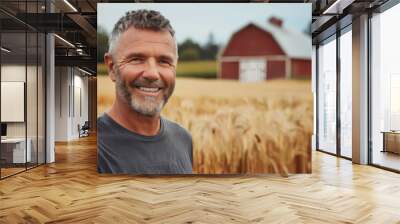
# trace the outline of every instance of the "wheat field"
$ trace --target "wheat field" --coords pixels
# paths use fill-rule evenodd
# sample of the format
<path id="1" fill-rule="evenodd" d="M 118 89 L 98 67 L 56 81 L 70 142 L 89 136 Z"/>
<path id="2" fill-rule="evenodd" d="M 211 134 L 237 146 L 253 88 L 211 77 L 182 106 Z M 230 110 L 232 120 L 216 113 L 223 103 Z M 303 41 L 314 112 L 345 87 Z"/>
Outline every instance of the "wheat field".
<path id="1" fill-rule="evenodd" d="M 291 173 L 311 173 L 311 137 L 313 130 L 313 102 L 311 90 L 311 82 L 303 80 L 276 80 L 257 83 L 240 83 L 236 81 L 177 78 L 175 92 L 163 110 L 162 115 L 186 128 L 192 134 L 193 142 L 193 172 L 200 174 L 235 174 L 249 173 L 253 174 L 270 173 L 278 173 L 284 175 Z M 98 76 L 98 116 L 111 106 L 114 96 L 114 86 L 107 76 Z"/>

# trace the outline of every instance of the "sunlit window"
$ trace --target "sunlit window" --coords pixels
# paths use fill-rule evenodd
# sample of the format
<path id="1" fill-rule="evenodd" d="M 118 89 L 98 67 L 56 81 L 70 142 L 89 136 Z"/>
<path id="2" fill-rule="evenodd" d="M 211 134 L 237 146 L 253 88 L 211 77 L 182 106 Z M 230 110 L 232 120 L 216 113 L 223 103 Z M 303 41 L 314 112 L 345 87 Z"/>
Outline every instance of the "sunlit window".
<path id="1" fill-rule="evenodd" d="M 340 40 L 340 104 L 341 138 L 341 155 L 347 157 L 352 158 L 352 34 L 351 30 L 341 35 Z"/>
<path id="2" fill-rule="evenodd" d="M 318 97 L 318 111 L 319 115 L 318 130 L 318 148 L 321 150 L 333 153 L 336 153 L 336 40 L 332 38 L 333 40 L 325 44 L 320 46 L 318 50 Z"/>
<path id="3" fill-rule="evenodd" d="M 372 60 L 371 101 L 372 131 L 372 163 L 393 169 L 400 170 L 400 155 L 397 150 L 400 148 L 400 143 L 397 143 L 400 136 L 400 126 L 400 65 L 399 61 L 400 43 L 400 33 L 397 28 L 400 20 L 400 3 L 384 12 L 374 15 L 371 20 L 372 38 L 371 36 L 372 44 L 371 54 Z"/>

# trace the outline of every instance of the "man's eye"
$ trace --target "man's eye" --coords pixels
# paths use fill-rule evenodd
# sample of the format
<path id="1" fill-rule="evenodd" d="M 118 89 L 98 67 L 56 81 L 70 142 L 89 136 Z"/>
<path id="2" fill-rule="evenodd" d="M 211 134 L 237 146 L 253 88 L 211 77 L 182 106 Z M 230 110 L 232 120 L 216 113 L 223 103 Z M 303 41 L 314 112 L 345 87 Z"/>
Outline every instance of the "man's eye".
<path id="1" fill-rule="evenodd" d="M 143 59 L 139 57 L 133 57 L 135 58 L 131 58 L 129 61 L 129 62 L 136 63 L 143 61 Z"/>
<path id="2" fill-rule="evenodd" d="M 167 60 L 160 60 L 160 63 L 166 65 L 171 65 L 171 62 Z"/>

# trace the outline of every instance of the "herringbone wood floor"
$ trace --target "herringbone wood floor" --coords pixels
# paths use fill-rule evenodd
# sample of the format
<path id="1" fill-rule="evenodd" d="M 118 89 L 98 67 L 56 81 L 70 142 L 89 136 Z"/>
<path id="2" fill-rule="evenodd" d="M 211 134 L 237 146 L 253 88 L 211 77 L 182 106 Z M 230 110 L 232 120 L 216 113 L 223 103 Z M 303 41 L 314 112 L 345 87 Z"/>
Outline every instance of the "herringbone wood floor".
<path id="1" fill-rule="evenodd" d="M 0 223 L 185 223 L 374 223 L 400 223 L 400 175 L 368 166 L 351 165 L 351 162 L 318 152 L 313 152 L 313 173 L 309 175 L 292 175 L 287 178 L 274 175 L 252 176 L 234 176 L 148 177 L 116 176 L 98 175 L 96 171 L 96 153 L 95 138 L 91 137 L 67 144 L 56 144 L 56 163 L 40 167 L 7 179 L 0 181 Z"/>

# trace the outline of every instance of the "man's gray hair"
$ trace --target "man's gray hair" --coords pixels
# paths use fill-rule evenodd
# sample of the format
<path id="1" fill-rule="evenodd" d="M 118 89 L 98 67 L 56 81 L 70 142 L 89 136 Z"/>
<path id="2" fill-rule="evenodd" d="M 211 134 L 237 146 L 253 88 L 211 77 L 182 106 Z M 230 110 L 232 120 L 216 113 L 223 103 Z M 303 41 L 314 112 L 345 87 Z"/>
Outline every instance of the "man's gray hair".
<path id="1" fill-rule="evenodd" d="M 128 29 L 132 27 L 139 29 L 147 29 L 157 31 L 168 31 L 174 39 L 175 32 L 170 24 L 169 20 L 164 17 L 160 12 L 152 10 L 140 9 L 141 10 L 131 11 L 127 12 L 115 25 L 111 34 L 109 41 L 109 48 L 108 52 L 112 54 L 114 50 L 116 44 L 121 34 Z"/>

